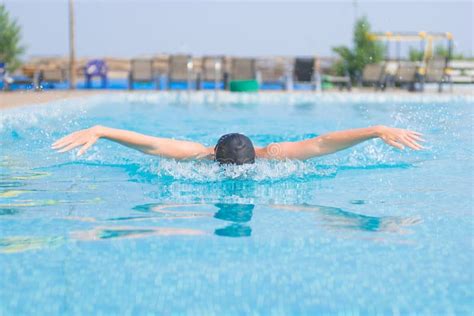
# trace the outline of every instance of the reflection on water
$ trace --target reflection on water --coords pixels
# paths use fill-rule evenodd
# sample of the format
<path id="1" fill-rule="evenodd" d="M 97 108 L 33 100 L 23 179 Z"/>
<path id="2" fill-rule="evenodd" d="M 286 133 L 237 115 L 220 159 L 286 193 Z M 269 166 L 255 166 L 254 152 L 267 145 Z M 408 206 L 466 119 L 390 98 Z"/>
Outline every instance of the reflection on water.
<path id="1" fill-rule="evenodd" d="M 96 227 L 90 230 L 72 232 L 70 235 L 72 239 L 86 241 L 92 241 L 112 239 L 127 239 L 142 238 L 154 236 L 194 236 L 207 234 L 203 231 L 194 229 L 162 227 L 147 227 L 125 226 L 107 226 L 105 227 Z"/>
<path id="2" fill-rule="evenodd" d="M 10 198 L 17 197 L 20 195 L 27 193 L 32 192 L 31 190 L 7 190 L 0 192 L 0 197 L 3 198 Z"/>
<path id="3" fill-rule="evenodd" d="M 303 205 L 268 205 L 271 209 L 279 210 L 301 212 L 309 212 L 315 215 L 315 223 L 330 229 L 376 232 L 407 233 L 406 227 L 421 223 L 420 217 L 373 216 L 370 216 L 334 207 L 326 206 L 301 204 Z M 211 217 L 229 222 L 228 226 L 221 228 L 216 228 L 214 232 L 217 236 L 238 237 L 247 237 L 251 235 L 252 231 L 250 224 L 255 206 L 252 204 L 222 203 L 213 204 L 217 209 Z M 137 206 L 133 209 L 144 212 L 154 212 L 167 218 L 174 218 L 178 219 L 205 217 L 210 217 L 213 211 L 192 211 L 193 208 L 206 207 L 206 204 L 170 204 L 166 205 L 160 204 L 146 204 Z"/>
<path id="4" fill-rule="evenodd" d="M 274 205 L 275 208 L 289 211 L 302 212 L 300 211 L 310 212 L 316 215 L 317 222 L 319 222 L 322 226 L 334 229 L 373 232 L 407 233 L 406 227 L 415 225 L 421 222 L 421 218 L 417 217 L 374 216 L 369 216 L 349 211 L 339 208 L 326 206 L 308 205 Z"/>
<path id="5" fill-rule="evenodd" d="M 138 236 L 150 234 L 154 232 L 154 230 L 152 229 L 103 229 L 99 231 L 98 237 L 101 239 L 117 238 L 121 238 L 133 236 Z"/>
<path id="6" fill-rule="evenodd" d="M 21 212 L 17 209 L 11 208 L 0 208 L 0 216 L 4 216 L 15 215 Z"/>
<path id="7" fill-rule="evenodd" d="M 247 237 L 251 236 L 252 229 L 246 223 L 251 221 L 255 205 L 251 204 L 240 204 L 234 203 L 230 204 L 226 203 L 218 203 L 213 205 L 218 211 L 208 210 L 191 210 L 193 209 L 205 207 L 206 208 L 212 208 L 212 206 L 204 204 L 170 204 L 166 205 L 160 204 L 147 204 L 134 207 L 134 210 L 148 213 L 153 212 L 159 214 L 160 217 L 170 219 L 178 219 L 208 217 L 212 217 L 229 223 L 227 226 L 215 229 L 214 233 L 219 236 L 234 237 Z M 132 218 L 137 220 L 137 217 Z"/>
<path id="8" fill-rule="evenodd" d="M 49 237 L 27 236 L 16 236 L 12 237 L 8 237 L 0 238 L 0 253 L 16 253 L 25 251 L 30 250 L 34 250 L 57 246 L 63 244 L 65 238 L 59 237 Z"/>
<path id="9" fill-rule="evenodd" d="M 55 236 L 36 237 L 28 236 L 9 236 L 0 238 L 0 253 L 9 253 L 40 249 L 60 244 L 68 239 L 86 241 L 92 241 L 118 239 L 145 238 L 163 236 L 184 236 L 213 235 L 221 237 L 251 237 L 254 231 L 264 231 L 272 226 L 273 215 L 269 218 L 264 218 L 270 214 L 266 212 L 260 213 L 264 221 L 259 220 L 260 225 L 252 229 L 252 220 L 254 216 L 255 204 L 225 203 L 212 204 L 147 204 L 135 206 L 133 210 L 147 214 L 142 216 L 130 215 L 102 219 L 94 217 L 68 216 L 53 218 L 47 220 L 68 220 L 92 226 L 84 230 L 68 232 L 68 238 L 58 237 L 61 233 L 56 232 Z M 331 230 L 376 233 L 389 233 L 404 234 L 409 232 L 408 227 L 420 223 L 421 219 L 417 217 L 373 216 L 361 214 L 335 207 L 302 204 L 302 205 L 274 205 L 260 206 L 273 212 L 284 212 L 307 213 L 316 226 Z M 17 208 L 0 208 L 0 214 L 12 218 L 20 212 Z M 148 225 L 120 226 L 114 224 L 143 222 Z M 171 224 L 182 228 L 168 227 Z M 287 217 L 287 221 L 292 221 L 292 217 Z M 204 228 L 210 224 L 212 228 Z M 344 237 L 348 234 L 340 233 Z"/>
<path id="10" fill-rule="evenodd" d="M 0 176 L 0 188 L 17 188 L 25 186 L 25 184 L 21 182 L 15 181 L 4 181 Z"/>
<path id="11" fill-rule="evenodd" d="M 214 215 L 214 219 L 215 218 L 232 223 L 223 228 L 219 228 L 214 231 L 215 235 L 219 236 L 234 237 L 248 237 L 251 235 L 252 231 L 251 227 L 246 224 L 251 221 L 255 205 L 251 204 L 229 204 L 219 203 L 214 205 L 219 209 Z"/>

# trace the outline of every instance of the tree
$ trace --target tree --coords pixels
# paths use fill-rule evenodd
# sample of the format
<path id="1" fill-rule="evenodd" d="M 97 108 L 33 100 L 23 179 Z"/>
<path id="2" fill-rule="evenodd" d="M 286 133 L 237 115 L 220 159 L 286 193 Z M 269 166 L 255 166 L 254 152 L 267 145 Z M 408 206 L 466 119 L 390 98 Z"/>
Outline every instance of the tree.
<path id="1" fill-rule="evenodd" d="M 384 59 L 384 46 L 379 42 L 373 41 L 370 37 L 370 25 L 366 17 L 362 17 L 356 21 L 354 28 L 354 35 L 353 40 L 354 44 L 352 49 L 345 46 L 334 47 L 333 51 L 339 55 L 341 59 L 340 61 L 336 63 L 335 68 L 336 72 L 341 75 L 348 73 L 353 78 L 360 74 L 365 66 L 370 63 L 377 63 Z"/>
<path id="2" fill-rule="evenodd" d="M 4 4 L 0 4 L 0 61 L 7 62 L 7 67 L 9 71 L 13 71 L 17 69 L 20 65 L 20 57 L 24 52 L 24 47 L 20 45 L 21 35 L 21 29 L 16 20 L 11 18 L 8 13 L 6 9 Z"/>

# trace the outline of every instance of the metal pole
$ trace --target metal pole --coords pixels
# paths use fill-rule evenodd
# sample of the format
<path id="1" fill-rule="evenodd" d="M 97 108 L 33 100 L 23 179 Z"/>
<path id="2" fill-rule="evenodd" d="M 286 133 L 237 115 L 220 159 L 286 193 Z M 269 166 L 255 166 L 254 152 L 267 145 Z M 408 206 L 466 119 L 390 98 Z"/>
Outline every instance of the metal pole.
<path id="1" fill-rule="evenodd" d="M 74 0 L 69 0 L 69 89 L 74 90 L 75 88 L 76 81 L 75 64 L 75 36 L 74 13 Z"/>

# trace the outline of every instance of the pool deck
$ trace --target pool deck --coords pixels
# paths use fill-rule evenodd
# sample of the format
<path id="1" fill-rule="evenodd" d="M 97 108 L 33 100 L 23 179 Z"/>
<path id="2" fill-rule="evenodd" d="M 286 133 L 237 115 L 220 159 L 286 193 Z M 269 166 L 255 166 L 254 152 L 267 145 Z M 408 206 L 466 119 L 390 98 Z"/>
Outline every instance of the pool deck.
<path id="1" fill-rule="evenodd" d="M 54 91 L 45 91 L 41 92 L 27 91 L 0 92 L 0 110 L 8 108 L 16 107 L 34 104 L 46 103 L 63 99 L 77 98 L 82 97 L 96 95 L 105 91 L 93 90 L 76 90 L 72 91 L 66 90 L 56 90 Z M 112 91 L 106 91 L 109 93 Z"/>
<path id="2" fill-rule="evenodd" d="M 28 91 L 0 92 L 0 110 L 27 105 L 45 103 L 65 99 L 78 98 L 102 94 L 114 94 L 127 92 L 127 90 L 49 90 L 40 92 Z M 376 92 L 371 88 L 356 88 L 349 92 L 342 92 L 351 94 L 366 93 L 395 94 L 400 95 L 413 95 L 419 93 L 414 93 L 403 90 L 392 90 L 384 92 Z M 471 87 L 460 89 L 456 89 L 452 92 L 448 91 L 443 92 L 441 95 L 474 95 L 474 85 L 469 86 Z M 135 90 L 129 92 L 132 93 L 143 94 L 160 93 L 156 91 L 144 90 Z M 428 90 L 422 94 L 440 95 L 436 91 Z M 325 91 L 322 93 L 342 93 L 337 90 L 330 90 L 329 91 Z M 262 93 L 285 93 L 282 91 L 265 91 Z M 318 94 L 322 92 L 314 92 Z"/>

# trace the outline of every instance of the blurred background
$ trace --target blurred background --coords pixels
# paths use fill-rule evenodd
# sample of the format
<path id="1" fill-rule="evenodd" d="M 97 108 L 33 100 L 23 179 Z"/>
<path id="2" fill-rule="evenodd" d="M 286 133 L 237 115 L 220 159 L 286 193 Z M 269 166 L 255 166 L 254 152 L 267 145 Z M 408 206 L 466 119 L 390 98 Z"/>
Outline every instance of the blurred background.
<path id="1" fill-rule="evenodd" d="M 231 80 L 254 79 L 258 82 L 249 89 L 276 89 L 280 86 L 290 90 L 297 86 L 293 82 L 310 82 L 310 89 L 321 90 L 338 87 L 360 87 L 369 85 L 382 88 L 404 86 L 413 91 L 423 91 L 425 82 L 474 83 L 474 6 L 472 1 L 225 1 L 176 1 L 10 0 L 1 0 L 0 17 L 4 35 L 0 35 L 0 71 L 11 73 L 2 87 L 43 90 L 53 87 L 122 89 L 135 87 L 135 83 L 153 82 L 147 87 L 152 89 L 166 87 L 196 88 L 215 87 L 229 89 Z M 103 79 L 103 83 L 95 84 L 95 77 Z M 374 69 L 366 69 L 367 64 L 375 64 Z M 150 59 L 150 66 L 145 65 L 144 58 Z M 299 56 L 311 59 L 295 61 Z M 430 65 L 434 69 L 428 76 Z M 92 78 L 89 83 L 87 71 Z M 202 84 L 207 80 L 213 84 Z M 238 58 L 246 58 L 242 63 Z M 402 62 L 417 63 L 411 65 Z"/>
<path id="2" fill-rule="evenodd" d="M 333 55 L 332 47 L 351 44 L 354 21 L 357 17 L 366 16 L 375 32 L 413 31 L 450 32 L 454 35 L 455 51 L 467 56 L 472 56 L 474 47 L 473 1 L 297 1 L 150 1 L 75 0 L 76 34 L 76 51 L 78 56 L 96 56 L 111 55 L 119 57 L 131 57 L 142 54 L 166 53 L 221 54 L 248 56 L 277 55 Z M 27 49 L 26 56 L 68 54 L 68 2 L 57 0 L 2 0 L 7 9 L 22 27 L 23 41 Z"/>

